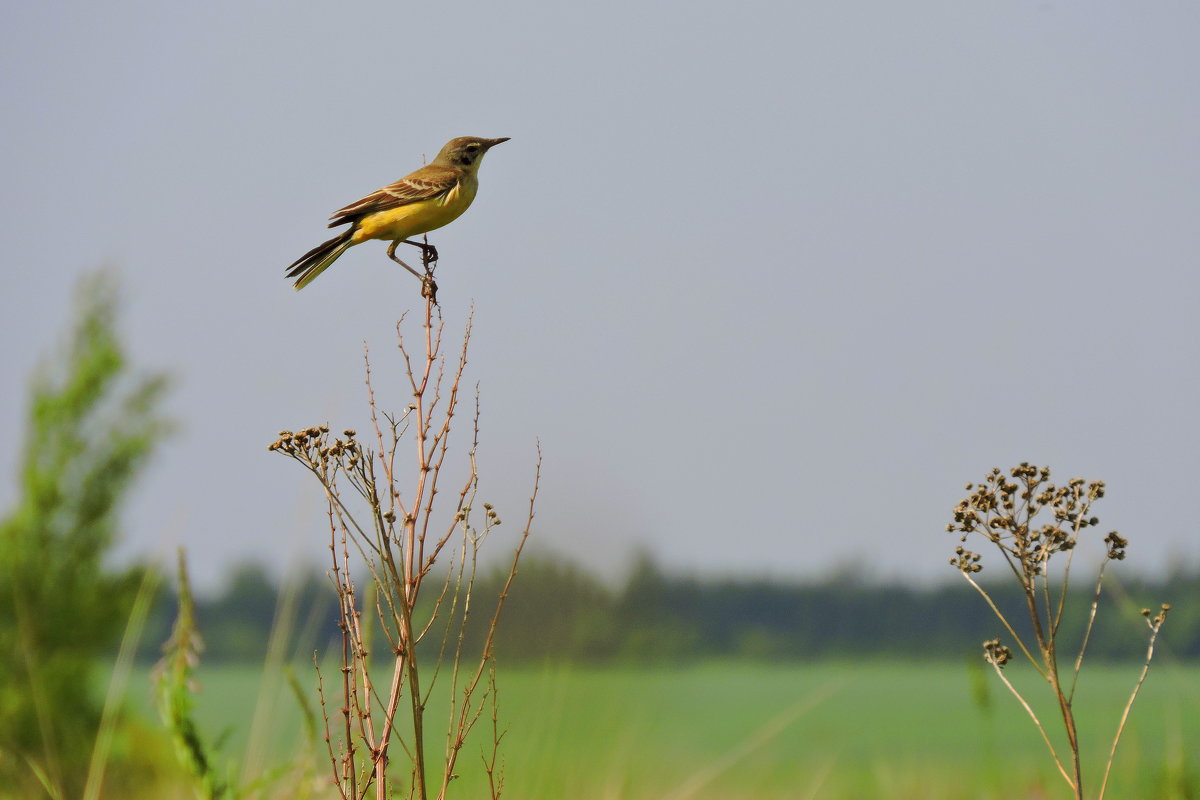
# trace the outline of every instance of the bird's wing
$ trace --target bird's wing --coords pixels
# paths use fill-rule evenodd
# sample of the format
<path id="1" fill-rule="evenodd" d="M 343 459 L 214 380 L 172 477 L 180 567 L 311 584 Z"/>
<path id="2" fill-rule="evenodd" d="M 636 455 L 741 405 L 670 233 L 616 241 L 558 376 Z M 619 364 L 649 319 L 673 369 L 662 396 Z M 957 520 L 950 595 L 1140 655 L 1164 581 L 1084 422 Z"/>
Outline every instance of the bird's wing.
<path id="1" fill-rule="evenodd" d="M 459 171 L 439 165 L 428 165 L 393 183 L 378 190 L 364 198 L 339 210 L 332 215 L 329 227 L 350 223 L 375 213 L 422 201 L 436 198 L 449 192 L 457 183 L 460 177 Z"/>

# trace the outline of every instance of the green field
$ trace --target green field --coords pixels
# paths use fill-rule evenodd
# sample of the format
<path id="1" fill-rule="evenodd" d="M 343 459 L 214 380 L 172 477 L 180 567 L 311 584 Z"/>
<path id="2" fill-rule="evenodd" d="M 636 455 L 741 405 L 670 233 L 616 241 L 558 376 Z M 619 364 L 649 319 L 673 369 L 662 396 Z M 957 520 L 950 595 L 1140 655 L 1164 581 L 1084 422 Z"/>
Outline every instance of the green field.
<path id="1" fill-rule="evenodd" d="M 873 663 L 772 667 L 718 664 L 680 669 L 501 668 L 501 709 L 508 732 L 503 743 L 507 797 L 528 800 L 739 798 L 843 798 L 850 799 L 1064 797 L 1068 796 L 1028 718 L 999 682 L 966 665 Z M 1200 739 L 1200 670 L 1175 666 L 1153 669 L 1141 694 L 1118 755 L 1110 798 L 1197 797 L 1196 762 L 1188 760 Z M 295 758 L 302 740 L 303 720 L 278 676 L 265 680 L 253 669 L 207 667 L 200 670 L 199 718 L 210 734 L 229 733 L 226 751 L 255 764 Z M 1093 790 L 1137 666 L 1091 666 L 1081 683 L 1076 703 Z M 465 747 L 453 796 L 473 799 L 487 796 L 478 757 L 488 731 Z M 1035 692 L 1048 725 L 1054 722 L 1046 693 Z M 1030 675 L 1012 669 L 1013 679 L 1031 687 Z M 268 748 L 269 754 L 250 752 L 250 739 Z M 300 667 L 301 680 L 313 683 L 312 667 Z M 322 775 L 327 759 L 316 764 Z"/>

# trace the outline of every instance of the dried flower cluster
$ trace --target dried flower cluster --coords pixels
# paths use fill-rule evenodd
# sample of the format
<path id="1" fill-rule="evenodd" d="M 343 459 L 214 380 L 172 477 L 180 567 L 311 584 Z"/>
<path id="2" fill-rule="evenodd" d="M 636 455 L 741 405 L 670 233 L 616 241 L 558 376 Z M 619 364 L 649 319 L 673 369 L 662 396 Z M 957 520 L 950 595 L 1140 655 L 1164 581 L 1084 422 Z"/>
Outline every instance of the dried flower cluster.
<path id="1" fill-rule="evenodd" d="M 1072 558 L 1084 531 L 1100 524 L 1091 507 L 1106 494 L 1104 482 L 1073 478 L 1062 486 L 1052 483 L 1050 469 L 1023 462 L 1005 474 L 995 467 L 980 484 L 966 484 L 968 495 L 955 508 L 947 531 L 958 534 L 960 542 L 949 562 L 978 591 L 1000 621 L 1018 649 L 1054 693 L 1070 753 L 1069 763 L 1060 757 L 1035 710 L 1002 671 L 1013 658 L 1015 652 L 995 638 L 983 642 L 983 656 L 1032 719 L 1061 774 L 1078 800 L 1084 798 L 1078 734 L 1073 707 L 1076 685 L 1098 609 L 1105 569 L 1109 562 L 1125 559 L 1128 541 L 1113 530 L 1103 537 L 1105 556 L 1098 571 L 1088 621 L 1070 673 L 1064 675 L 1059 664 L 1059 632 L 1068 604 Z M 975 575 L 982 570 L 981 555 L 964 547 L 972 534 L 982 537 L 997 547 L 1020 586 L 1029 625 L 1027 634 L 1020 634 Z M 1165 603 L 1152 619 L 1150 609 L 1143 610 L 1150 632 L 1143 668 L 1116 731 L 1097 798 L 1103 800 L 1115 754 L 1130 711 L 1148 671 L 1157 637 L 1170 607 Z M 1061 569 L 1048 569 L 1053 556 L 1065 552 Z"/>
<path id="2" fill-rule="evenodd" d="M 985 660 L 998 667 L 1004 667 L 1012 658 L 1012 651 L 1006 646 L 1002 644 L 998 638 L 994 638 L 983 643 L 983 647 L 985 652 Z"/>
<path id="3" fill-rule="evenodd" d="M 299 429 L 295 432 L 287 430 L 280 431 L 277 439 L 268 446 L 268 451 L 277 452 L 290 457 L 311 471 L 324 483 L 328 484 L 338 471 L 345 473 L 355 487 L 365 498 L 370 496 L 366 490 L 371 482 L 370 470 L 372 455 L 370 451 L 363 448 L 355 438 L 355 431 L 348 429 L 343 432 L 344 439 L 334 437 L 331 442 L 330 429 L 327 424 Z"/>
<path id="4" fill-rule="evenodd" d="M 980 485 L 967 484 L 965 488 L 970 494 L 955 507 L 953 521 L 946 529 L 959 535 L 964 544 L 970 534 L 978 534 L 999 547 L 1010 561 L 1018 564 L 1028 583 L 1043 573 L 1054 554 L 1072 550 L 1077 546 L 1082 530 L 1099 525 L 1099 519 L 1091 514 L 1092 504 L 1104 496 L 1105 484 L 1101 481 L 1086 482 L 1081 478 L 1073 478 L 1061 487 L 1050 481 L 1050 469 L 1023 462 L 1010 470 L 1011 479 L 995 467 Z M 980 555 L 960 546 L 949 563 L 963 573 L 981 572 Z M 1114 531 L 1104 537 L 1109 546 L 1108 559 L 1124 559 L 1127 542 Z"/>
<path id="5" fill-rule="evenodd" d="M 1152 629 L 1157 629 L 1165 622 L 1167 615 L 1171 608 L 1170 604 L 1165 603 L 1160 605 L 1160 612 L 1151 618 L 1152 611 L 1147 608 L 1141 610 L 1141 615 L 1146 618 L 1148 623 Z"/>
<path id="6" fill-rule="evenodd" d="M 347 467 L 353 469 L 358 459 L 362 457 L 362 452 L 358 443 L 354 438 L 356 434 L 355 430 L 347 429 L 343 433 L 347 440 L 336 438 L 332 444 L 329 443 L 329 427 L 324 425 L 302 429 L 296 432 L 285 430 L 279 432 L 278 439 L 268 446 L 268 451 L 277 451 L 309 463 L 314 466 L 322 464 L 327 466 L 330 459 L 338 459 L 348 455 Z"/>

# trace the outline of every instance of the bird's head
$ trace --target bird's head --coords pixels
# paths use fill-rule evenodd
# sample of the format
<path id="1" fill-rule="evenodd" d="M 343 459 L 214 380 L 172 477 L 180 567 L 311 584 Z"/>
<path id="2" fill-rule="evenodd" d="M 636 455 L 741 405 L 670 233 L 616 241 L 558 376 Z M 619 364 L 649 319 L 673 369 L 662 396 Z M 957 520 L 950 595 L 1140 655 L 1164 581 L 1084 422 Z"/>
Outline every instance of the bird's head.
<path id="1" fill-rule="evenodd" d="M 440 165 L 471 169 L 477 168 L 483 156 L 491 147 L 509 140 L 509 136 L 493 139 L 474 137 L 458 137 L 448 142 L 438 154 L 432 163 Z"/>

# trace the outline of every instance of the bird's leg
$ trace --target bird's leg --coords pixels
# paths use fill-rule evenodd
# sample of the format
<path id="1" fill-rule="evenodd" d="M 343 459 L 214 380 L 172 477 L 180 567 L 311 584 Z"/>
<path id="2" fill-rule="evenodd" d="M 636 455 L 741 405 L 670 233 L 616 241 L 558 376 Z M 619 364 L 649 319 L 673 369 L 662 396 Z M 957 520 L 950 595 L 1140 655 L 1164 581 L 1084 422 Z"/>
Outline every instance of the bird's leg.
<path id="1" fill-rule="evenodd" d="M 422 250 L 422 259 L 427 268 L 433 262 L 437 261 L 439 257 L 436 247 L 426 242 L 420 242 L 406 239 L 402 242 L 418 247 Z"/>
<path id="2" fill-rule="evenodd" d="M 416 270 L 407 264 L 395 254 L 398 244 L 405 240 L 395 240 L 390 243 L 387 252 L 389 258 L 402 266 L 411 273 L 420 279 L 424 280 L 426 276 Z"/>
<path id="3" fill-rule="evenodd" d="M 436 295 L 437 291 L 437 285 L 433 278 L 433 271 L 430 264 L 438 259 L 436 250 L 432 245 L 406 240 L 395 240 L 390 243 L 387 251 L 388 257 L 422 280 L 422 297 L 427 298 L 437 305 Z M 423 275 L 395 255 L 396 247 L 402 242 L 422 247 L 423 255 L 423 262 L 426 271 Z M 432 251 L 432 257 L 430 257 L 430 251 Z"/>
<path id="4" fill-rule="evenodd" d="M 422 262 L 426 273 L 422 276 L 422 296 L 432 301 L 434 305 L 437 305 L 436 293 L 438 288 L 433 276 L 434 266 L 438 259 L 437 248 L 426 241 L 417 241 L 405 239 L 400 241 L 422 249 Z"/>

